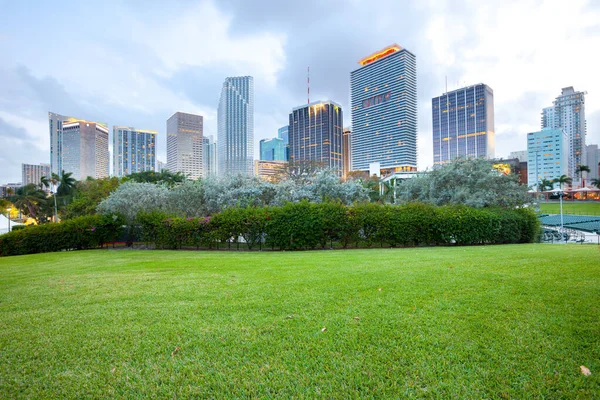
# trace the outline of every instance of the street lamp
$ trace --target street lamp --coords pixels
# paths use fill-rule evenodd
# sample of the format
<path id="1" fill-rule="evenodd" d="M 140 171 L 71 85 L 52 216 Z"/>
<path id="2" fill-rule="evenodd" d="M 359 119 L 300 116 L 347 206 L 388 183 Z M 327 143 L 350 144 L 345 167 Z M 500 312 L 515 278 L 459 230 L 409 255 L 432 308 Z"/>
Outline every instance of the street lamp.
<path id="1" fill-rule="evenodd" d="M 10 213 L 12 209 L 13 208 L 9 207 L 7 208 L 8 216 L 8 232 L 10 232 L 11 231 L 10 226 L 10 221 L 11 223 L 10 217 Z"/>

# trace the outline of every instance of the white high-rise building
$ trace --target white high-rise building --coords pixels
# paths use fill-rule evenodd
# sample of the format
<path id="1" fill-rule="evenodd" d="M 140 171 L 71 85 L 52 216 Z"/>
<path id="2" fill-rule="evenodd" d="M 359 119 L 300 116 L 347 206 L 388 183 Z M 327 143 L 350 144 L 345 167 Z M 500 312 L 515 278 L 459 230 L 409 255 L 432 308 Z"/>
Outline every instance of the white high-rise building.
<path id="1" fill-rule="evenodd" d="M 253 77 L 249 76 L 229 77 L 224 80 L 218 108 L 218 129 L 217 152 L 218 172 L 219 176 L 243 175 L 252 176 L 254 167 L 254 94 Z"/>
<path id="2" fill-rule="evenodd" d="M 134 173 L 146 171 L 154 171 L 156 160 L 156 131 L 142 130 L 131 127 L 121 126 L 113 126 L 113 175 L 119 177 L 125 176 Z"/>
<path id="3" fill-rule="evenodd" d="M 44 177 L 50 180 L 51 176 L 49 164 L 26 164 L 22 163 L 22 185 L 33 184 L 40 187 L 41 178 Z"/>
<path id="4" fill-rule="evenodd" d="M 573 87 L 567 87 L 562 89 L 561 95 L 556 98 L 552 107 L 543 108 L 541 126 L 545 128 L 559 129 L 564 131 L 568 137 L 569 155 L 570 160 L 568 169 L 566 174 L 575 180 L 576 178 L 575 169 L 580 165 L 587 165 L 586 160 L 586 145 L 585 141 L 586 137 L 585 100 L 585 92 L 576 92 Z"/>
<path id="5" fill-rule="evenodd" d="M 167 169 L 173 173 L 180 172 L 190 179 L 197 179 L 203 177 L 203 116 L 199 115 L 180 112 L 175 112 L 167 121 Z"/>
<path id="6" fill-rule="evenodd" d="M 510 152 L 508 159 L 517 159 L 521 162 L 527 162 L 528 160 L 528 154 L 527 150 L 522 150 L 524 151 L 516 151 Z"/>
<path id="7" fill-rule="evenodd" d="M 527 138 L 528 164 L 527 168 L 528 174 L 528 185 L 534 187 L 544 179 L 551 181 L 563 175 L 566 175 L 569 168 L 569 154 L 568 137 L 564 131 L 559 129 L 545 128 L 540 131 L 528 133 Z"/>

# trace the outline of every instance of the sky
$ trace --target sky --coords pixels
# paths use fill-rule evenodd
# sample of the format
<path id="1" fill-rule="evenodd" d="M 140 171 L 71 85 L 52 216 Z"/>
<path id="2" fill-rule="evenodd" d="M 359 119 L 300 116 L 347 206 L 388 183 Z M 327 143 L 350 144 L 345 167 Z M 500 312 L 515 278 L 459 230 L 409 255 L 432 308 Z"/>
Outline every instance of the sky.
<path id="1" fill-rule="evenodd" d="M 306 71 L 310 65 L 311 100 L 332 100 L 342 105 L 346 127 L 350 124 L 350 72 L 358 68 L 357 60 L 395 42 L 417 56 L 418 114 L 418 165 L 421 170 L 433 165 L 431 99 L 444 93 L 447 76 L 448 90 L 483 82 L 494 89 L 496 156 L 507 157 L 510 151 L 526 150 L 526 133 L 540 129 L 540 114 L 567 85 L 586 92 L 587 144 L 600 143 L 600 1 L 472 0 L 303 0 L 182 0 L 24 1 L 0 0 L 0 169 L 0 183 L 21 181 L 21 163 L 49 163 L 49 135 L 47 115 L 49 111 L 78 118 L 159 131 L 157 158 L 166 162 L 166 121 L 176 110 L 204 115 L 204 134 L 217 136 L 216 111 L 222 84 L 227 76 L 253 75 L 255 88 L 255 150 L 258 157 L 258 140 L 277 136 L 277 129 L 287 124 L 290 110 L 307 102 Z"/>

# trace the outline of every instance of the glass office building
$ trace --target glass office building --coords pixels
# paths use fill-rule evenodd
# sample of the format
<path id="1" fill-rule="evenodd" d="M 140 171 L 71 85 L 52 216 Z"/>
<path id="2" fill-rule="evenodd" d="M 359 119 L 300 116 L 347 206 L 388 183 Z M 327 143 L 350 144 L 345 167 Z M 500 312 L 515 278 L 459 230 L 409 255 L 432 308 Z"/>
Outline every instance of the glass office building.
<path id="1" fill-rule="evenodd" d="M 290 164 L 309 161 L 313 162 L 319 166 L 332 169 L 342 176 L 342 146 L 343 124 L 343 113 L 340 105 L 331 101 L 321 101 L 294 108 L 289 118 Z"/>
<path id="2" fill-rule="evenodd" d="M 223 84 L 218 109 L 218 137 L 217 144 L 218 154 L 217 158 L 218 166 L 218 172 L 220 176 L 243 175 L 253 176 L 254 164 L 254 95 L 253 77 L 249 76 L 241 77 L 228 77 Z"/>
<path id="3" fill-rule="evenodd" d="M 414 54 L 398 45 L 394 44 L 360 60 L 361 67 L 351 73 L 352 141 L 351 145 L 352 161 L 352 170 L 369 171 L 372 164 L 378 166 L 383 174 L 398 172 L 417 171 L 417 92 L 416 59 Z"/>
<path id="4" fill-rule="evenodd" d="M 203 116 L 199 115 L 180 112 L 175 112 L 167 121 L 167 169 L 172 172 L 181 172 L 190 179 L 196 180 L 203 176 L 203 153 L 204 149 L 203 134 Z"/>
<path id="5" fill-rule="evenodd" d="M 260 160 L 269 161 L 286 161 L 286 148 L 283 139 L 277 138 L 272 138 L 270 139 L 264 139 L 260 140 Z"/>
<path id="6" fill-rule="evenodd" d="M 485 84 L 478 84 L 449 92 L 432 99 L 432 116 L 434 165 L 442 164 L 457 158 L 486 158 L 490 159 L 495 157 L 494 108 L 493 90 Z"/>
<path id="7" fill-rule="evenodd" d="M 289 153 L 290 155 L 289 148 L 290 148 L 289 143 L 289 126 L 287 125 L 278 129 L 278 138 L 282 139 L 284 144 L 285 150 L 285 160 L 289 162 Z"/>
<path id="8" fill-rule="evenodd" d="M 149 130 L 142 130 L 131 127 L 121 126 L 113 126 L 113 176 L 122 177 L 134 173 L 146 171 L 154 171 L 156 162 L 156 138 L 157 132 Z"/>

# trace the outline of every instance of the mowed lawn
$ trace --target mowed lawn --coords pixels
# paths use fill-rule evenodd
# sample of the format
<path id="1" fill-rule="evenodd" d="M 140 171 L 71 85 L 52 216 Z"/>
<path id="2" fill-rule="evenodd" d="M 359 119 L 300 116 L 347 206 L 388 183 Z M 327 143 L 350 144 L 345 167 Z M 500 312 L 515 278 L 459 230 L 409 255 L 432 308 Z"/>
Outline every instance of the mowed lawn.
<path id="1" fill-rule="evenodd" d="M 596 245 L 539 245 L 292 252 L 213 252 L 98 250 L 0 258 L 0 399 L 11 398 L 340 398 L 585 398 L 600 398 L 600 251 Z M 593 375 L 585 377 L 580 371 L 581 364 L 589 368 Z"/>
<path id="2" fill-rule="evenodd" d="M 592 215 L 600 215 L 600 202 L 579 202 L 563 201 L 563 213 L 567 214 Z M 544 203 L 539 203 L 541 213 L 550 214 L 556 214 L 560 213 L 560 205 L 558 202 L 548 203 Z"/>

